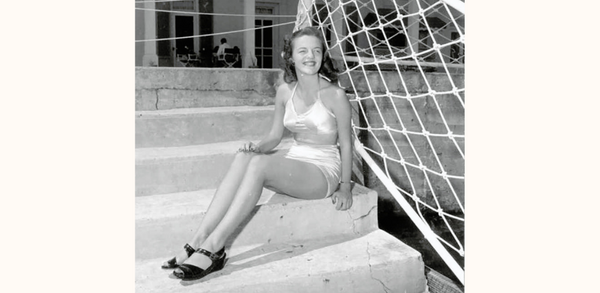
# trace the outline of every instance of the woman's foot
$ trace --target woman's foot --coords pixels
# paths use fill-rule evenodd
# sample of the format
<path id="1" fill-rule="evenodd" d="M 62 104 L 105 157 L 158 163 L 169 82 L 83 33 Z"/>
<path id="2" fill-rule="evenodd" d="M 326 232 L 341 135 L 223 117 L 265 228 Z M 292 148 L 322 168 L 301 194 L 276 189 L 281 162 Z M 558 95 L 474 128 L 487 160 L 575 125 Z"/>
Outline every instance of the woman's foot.
<path id="1" fill-rule="evenodd" d="M 161 268 L 166 269 L 172 269 L 176 268 L 194 253 L 196 251 L 189 244 L 185 244 L 184 249 L 175 257 L 169 260 L 164 262 L 161 267 Z"/>
<path id="2" fill-rule="evenodd" d="M 224 248 L 215 253 L 199 248 L 196 252 L 189 257 L 186 261 L 175 269 L 173 273 L 175 276 L 184 280 L 197 280 L 211 273 L 222 269 L 225 263 L 226 254 Z"/>

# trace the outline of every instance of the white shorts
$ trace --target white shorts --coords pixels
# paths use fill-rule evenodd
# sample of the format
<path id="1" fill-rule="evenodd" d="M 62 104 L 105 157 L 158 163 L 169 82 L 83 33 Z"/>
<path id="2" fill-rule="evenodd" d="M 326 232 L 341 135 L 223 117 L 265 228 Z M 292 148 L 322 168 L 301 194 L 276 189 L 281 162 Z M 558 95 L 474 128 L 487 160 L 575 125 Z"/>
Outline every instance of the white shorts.
<path id="1" fill-rule="evenodd" d="M 341 162 L 339 149 L 337 145 L 319 145 L 299 144 L 295 141 L 294 143 L 285 156 L 287 158 L 297 160 L 315 165 L 321 170 L 327 182 L 327 193 L 325 197 L 330 196 L 338 187 L 341 176 Z"/>

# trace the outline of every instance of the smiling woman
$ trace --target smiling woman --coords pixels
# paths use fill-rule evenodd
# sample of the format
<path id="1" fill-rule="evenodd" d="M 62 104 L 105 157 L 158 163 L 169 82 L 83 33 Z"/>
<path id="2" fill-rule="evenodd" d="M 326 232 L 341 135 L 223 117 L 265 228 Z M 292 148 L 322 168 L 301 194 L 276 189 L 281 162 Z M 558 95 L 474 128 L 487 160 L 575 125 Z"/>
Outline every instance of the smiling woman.
<path id="1" fill-rule="evenodd" d="M 263 187 L 279 193 L 302 199 L 319 199 L 330 197 L 337 210 L 348 210 L 352 205 L 352 199 L 350 182 L 352 162 L 351 127 L 351 107 L 344 90 L 336 85 L 337 73 L 326 51 L 325 43 L 318 29 L 307 27 L 294 32 L 285 42 L 282 56 L 285 61 L 284 83 L 277 88 L 273 123 L 269 132 L 259 143 L 248 142 L 241 147 L 216 191 L 212 201 L 194 236 L 177 256 L 164 263 L 162 268 L 174 270 L 174 275 L 184 280 L 196 280 L 221 269 L 225 264 L 226 255 L 224 246 L 227 239 L 251 212 L 260 197 Z M 281 141 L 285 127 L 292 132 L 295 141 L 288 151 L 275 149 Z"/>
<path id="2" fill-rule="evenodd" d="M 329 55 L 326 50 L 325 41 L 323 38 L 322 33 L 317 29 L 313 27 L 307 27 L 297 31 L 293 34 L 285 39 L 282 55 L 283 60 L 284 80 L 287 83 L 297 81 L 296 68 L 294 57 L 295 52 L 292 49 L 294 43 L 303 43 L 304 39 L 313 40 L 313 42 L 318 41 L 320 50 L 320 55 L 322 59 L 321 65 L 318 71 L 320 76 L 332 83 L 337 83 L 337 72 Z M 301 46 L 304 48 L 309 46 L 308 44 Z M 300 50 L 299 46 L 296 50 Z"/>
<path id="3" fill-rule="evenodd" d="M 320 65 L 323 57 L 322 52 L 322 47 L 320 42 L 317 38 L 307 35 L 299 37 L 295 40 L 299 45 L 294 48 L 292 56 L 292 61 L 296 67 L 296 71 L 300 73 L 301 75 L 306 74 L 316 74 L 321 67 L 317 65 Z"/>

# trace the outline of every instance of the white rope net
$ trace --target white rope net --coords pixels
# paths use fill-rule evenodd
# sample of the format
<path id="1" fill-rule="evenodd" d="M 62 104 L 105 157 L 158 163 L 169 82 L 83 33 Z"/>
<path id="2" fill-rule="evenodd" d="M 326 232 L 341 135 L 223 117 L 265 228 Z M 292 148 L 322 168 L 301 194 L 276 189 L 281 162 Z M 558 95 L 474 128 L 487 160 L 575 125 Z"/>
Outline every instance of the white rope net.
<path id="1" fill-rule="evenodd" d="M 464 263 L 464 162 L 465 155 L 464 137 L 464 2 L 445 0 L 337 0 L 332 1 L 300 0 L 299 5 L 308 4 L 314 26 L 319 26 L 329 43 L 330 51 L 341 72 L 341 83 L 352 95 L 351 101 L 357 113 L 353 120 L 354 133 L 357 138 L 356 149 L 374 174 L 410 217 L 460 281 L 464 283 L 464 270 L 458 262 Z"/>

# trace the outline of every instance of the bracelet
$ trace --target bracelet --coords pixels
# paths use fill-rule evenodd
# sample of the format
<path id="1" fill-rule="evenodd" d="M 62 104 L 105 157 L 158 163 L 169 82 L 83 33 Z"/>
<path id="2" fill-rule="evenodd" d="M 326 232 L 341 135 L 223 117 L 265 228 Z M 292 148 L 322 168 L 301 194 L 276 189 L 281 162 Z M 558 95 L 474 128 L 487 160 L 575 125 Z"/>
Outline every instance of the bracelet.
<path id="1" fill-rule="evenodd" d="M 339 183 L 339 184 L 348 183 L 348 184 L 352 182 L 345 182 L 340 180 Z"/>

